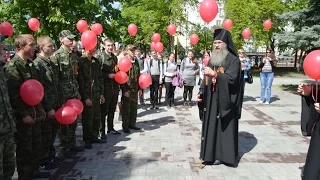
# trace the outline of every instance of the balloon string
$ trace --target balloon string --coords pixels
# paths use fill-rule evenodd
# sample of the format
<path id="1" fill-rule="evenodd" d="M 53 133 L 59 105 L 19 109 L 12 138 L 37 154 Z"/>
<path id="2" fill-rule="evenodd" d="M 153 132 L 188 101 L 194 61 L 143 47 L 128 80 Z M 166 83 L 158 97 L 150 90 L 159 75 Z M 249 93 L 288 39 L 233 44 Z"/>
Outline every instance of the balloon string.
<path id="1" fill-rule="evenodd" d="M 34 106 L 32 106 L 34 111 L 34 122 L 36 122 L 36 118 L 37 114 L 36 116 L 36 111 Z"/>
<path id="2" fill-rule="evenodd" d="M 318 103 L 318 80 L 316 80 L 316 98 L 315 102 Z"/>

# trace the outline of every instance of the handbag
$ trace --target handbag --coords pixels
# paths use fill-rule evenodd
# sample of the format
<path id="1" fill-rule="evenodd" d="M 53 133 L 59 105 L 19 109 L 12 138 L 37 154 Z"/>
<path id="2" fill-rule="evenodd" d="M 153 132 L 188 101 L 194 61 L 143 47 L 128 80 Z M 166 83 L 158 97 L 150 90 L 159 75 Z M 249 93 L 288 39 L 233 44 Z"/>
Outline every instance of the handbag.
<path id="1" fill-rule="evenodd" d="M 253 78 L 251 70 L 250 69 L 247 73 L 248 78 L 247 76 L 246 81 L 246 82 L 250 84 L 254 83 L 253 82 Z"/>

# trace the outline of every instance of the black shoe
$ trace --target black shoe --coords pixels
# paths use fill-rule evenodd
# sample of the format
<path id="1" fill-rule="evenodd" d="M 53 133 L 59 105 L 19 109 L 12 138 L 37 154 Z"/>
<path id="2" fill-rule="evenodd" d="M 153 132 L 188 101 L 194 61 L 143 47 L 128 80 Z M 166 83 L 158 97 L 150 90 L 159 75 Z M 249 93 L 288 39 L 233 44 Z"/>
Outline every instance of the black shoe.
<path id="1" fill-rule="evenodd" d="M 141 130 L 142 129 L 135 126 L 129 126 L 129 129 L 137 130 Z"/>
<path id="2" fill-rule="evenodd" d="M 107 137 L 105 133 L 101 133 L 101 139 L 107 139 Z"/>
<path id="3" fill-rule="evenodd" d="M 91 143 L 85 143 L 85 149 L 92 149 L 93 148 Z"/>
<path id="4" fill-rule="evenodd" d="M 149 109 L 155 109 L 155 106 L 153 104 L 152 107 Z"/>
<path id="5" fill-rule="evenodd" d="M 32 176 L 32 178 L 49 178 L 51 176 L 50 172 L 36 172 L 38 173 L 34 173 Z"/>
<path id="6" fill-rule="evenodd" d="M 49 171 L 50 170 L 57 169 L 58 168 L 58 164 L 53 162 L 48 162 L 44 163 L 40 165 L 40 169 Z"/>
<path id="7" fill-rule="evenodd" d="M 120 135 L 121 133 L 113 129 L 114 130 L 109 130 L 106 132 L 114 135 Z"/>
<path id="8" fill-rule="evenodd" d="M 92 138 L 91 143 L 96 143 L 101 144 L 106 143 L 108 142 L 104 139 L 93 139 Z"/>
<path id="9" fill-rule="evenodd" d="M 155 106 L 154 109 L 159 109 L 159 107 Z"/>
<path id="10" fill-rule="evenodd" d="M 84 152 L 84 147 L 79 146 L 75 146 L 70 148 L 70 152 Z"/>
<path id="11" fill-rule="evenodd" d="M 130 130 L 128 129 L 124 129 L 123 132 L 126 133 L 130 133 Z"/>

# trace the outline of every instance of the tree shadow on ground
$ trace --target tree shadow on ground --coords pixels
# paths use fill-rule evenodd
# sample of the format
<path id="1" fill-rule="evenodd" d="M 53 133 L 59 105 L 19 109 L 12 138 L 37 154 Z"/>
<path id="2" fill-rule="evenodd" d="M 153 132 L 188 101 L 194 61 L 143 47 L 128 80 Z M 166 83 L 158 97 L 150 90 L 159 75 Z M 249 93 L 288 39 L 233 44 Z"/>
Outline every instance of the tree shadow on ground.
<path id="1" fill-rule="evenodd" d="M 244 95 L 243 100 L 243 102 L 249 101 L 253 102 L 258 101 L 256 99 L 257 97 L 250 96 Z"/>
<path id="2" fill-rule="evenodd" d="M 254 135 L 248 132 L 244 131 L 240 131 L 238 134 L 238 142 L 239 146 L 238 155 L 237 161 L 238 159 L 238 165 L 244 155 L 245 154 L 249 152 L 256 146 L 258 142 Z"/>
<path id="3" fill-rule="evenodd" d="M 89 169 L 95 170 L 94 166 L 95 164 L 100 165 L 110 166 L 109 168 L 105 168 L 108 173 L 102 177 L 98 176 L 97 179 L 112 179 L 117 176 L 120 176 L 125 179 L 129 178 L 131 170 L 150 162 L 157 161 L 160 157 L 156 157 L 147 159 L 140 159 L 142 158 L 135 159 L 133 153 L 129 152 L 126 152 L 128 147 L 119 145 L 119 143 L 132 139 L 128 135 L 136 133 L 140 133 L 140 135 L 145 135 L 144 131 L 150 131 L 154 130 L 171 123 L 176 123 L 174 116 L 167 116 L 159 118 L 148 121 L 141 121 L 136 123 L 137 126 L 143 129 L 138 131 L 131 130 L 131 133 L 127 134 L 121 131 L 121 135 L 116 135 L 108 134 L 107 136 L 108 140 L 106 144 L 93 144 L 93 149 L 86 149 L 85 152 L 75 153 L 74 152 L 73 156 L 60 163 L 57 169 L 51 171 L 51 175 L 50 180 L 63 179 L 78 179 L 85 180 L 94 179 L 95 177 Z M 77 132 L 77 141 L 82 143 L 82 124 L 79 122 Z M 89 167 L 84 167 L 86 165 Z"/>

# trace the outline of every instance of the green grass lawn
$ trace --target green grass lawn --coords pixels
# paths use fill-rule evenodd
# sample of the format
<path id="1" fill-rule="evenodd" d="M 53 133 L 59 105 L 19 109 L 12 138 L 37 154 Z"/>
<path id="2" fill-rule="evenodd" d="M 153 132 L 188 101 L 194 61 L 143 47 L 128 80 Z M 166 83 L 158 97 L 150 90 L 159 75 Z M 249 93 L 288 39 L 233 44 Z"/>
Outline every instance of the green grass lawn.
<path id="1" fill-rule="evenodd" d="M 275 76 L 282 77 L 306 77 L 305 73 L 303 71 L 299 73 L 292 67 L 275 67 L 274 70 Z M 259 77 L 260 75 L 259 76 L 260 72 L 260 69 L 258 68 L 252 68 L 253 77 L 254 76 Z"/>

